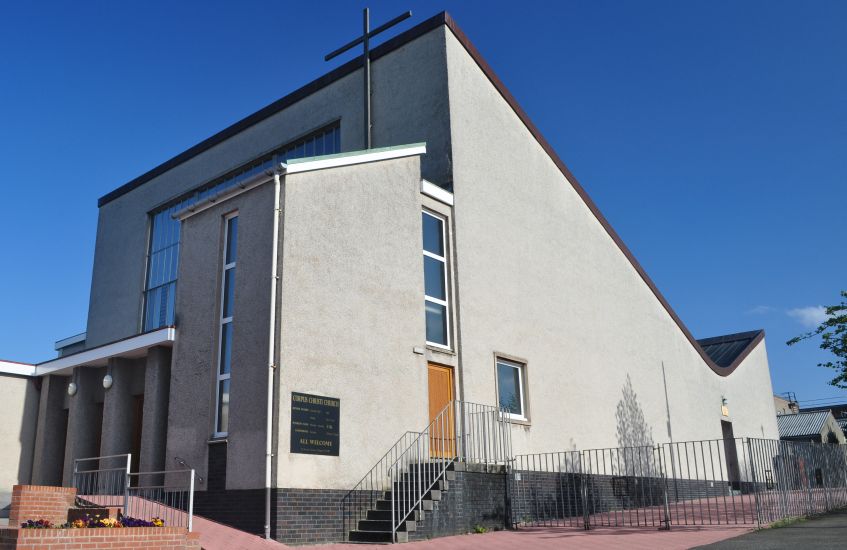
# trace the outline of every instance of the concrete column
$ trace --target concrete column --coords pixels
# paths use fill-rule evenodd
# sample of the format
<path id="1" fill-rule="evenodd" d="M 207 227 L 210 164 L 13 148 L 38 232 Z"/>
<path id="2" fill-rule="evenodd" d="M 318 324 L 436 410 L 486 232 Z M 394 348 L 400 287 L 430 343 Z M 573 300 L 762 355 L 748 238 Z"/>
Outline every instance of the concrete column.
<path id="1" fill-rule="evenodd" d="M 65 451 L 63 485 L 70 486 L 73 482 L 73 467 L 74 459 L 99 456 L 99 448 L 97 443 L 100 438 L 102 426 L 99 410 L 99 401 L 102 397 L 102 378 L 105 373 L 105 369 L 86 367 L 77 367 L 76 372 L 77 393 L 69 398 L 69 413 L 67 437 Z"/>
<path id="2" fill-rule="evenodd" d="M 58 486 L 62 484 L 67 424 L 64 406 L 68 381 L 68 377 L 49 375 L 41 378 L 41 385 L 34 450 L 32 476 L 32 484 Z"/>
<path id="3" fill-rule="evenodd" d="M 143 472 L 159 471 L 178 467 L 173 463 L 169 463 L 166 459 L 166 446 L 171 364 L 171 348 L 163 347 L 157 347 L 149 350 L 146 360 L 140 463 L 139 470 Z"/>
<path id="4" fill-rule="evenodd" d="M 132 380 L 136 364 L 131 360 L 120 358 L 113 358 L 108 361 L 114 383 L 110 389 L 104 390 L 102 434 L 99 456 L 107 456 L 131 453 L 134 406 L 132 392 Z"/>

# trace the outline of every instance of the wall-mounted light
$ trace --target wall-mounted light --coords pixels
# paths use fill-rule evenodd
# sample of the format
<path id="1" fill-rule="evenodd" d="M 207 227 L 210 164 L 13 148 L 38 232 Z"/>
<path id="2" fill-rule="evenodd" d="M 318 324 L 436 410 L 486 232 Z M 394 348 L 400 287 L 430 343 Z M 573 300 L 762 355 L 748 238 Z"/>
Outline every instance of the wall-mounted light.
<path id="1" fill-rule="evenodd" d="M 106 374 L 104 377 L 102 382 L 104 389 L 108 390 L 108 389 L 112 387 L 113 383 L 113 379 L 111 375 L 112 374 Z"/>
<path id="2" fill-rule="evenodd" d="M 67 388 L 67 392 L 69 396 L 74 396 L 77 392 L 77 386 L 76 382 L 72 381 L 73 382 L 70 382 Z"/>

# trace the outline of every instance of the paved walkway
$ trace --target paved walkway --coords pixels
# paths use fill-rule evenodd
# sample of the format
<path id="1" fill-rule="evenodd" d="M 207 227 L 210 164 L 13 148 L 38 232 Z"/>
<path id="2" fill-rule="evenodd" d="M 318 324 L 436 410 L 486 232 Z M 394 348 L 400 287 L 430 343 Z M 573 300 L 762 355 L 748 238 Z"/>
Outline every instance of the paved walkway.
<path id="1" fill-rule="evenodd" d="M 764 550 L 829 549 L 842 549 L 847 548 L 847 508 L 801 522 L 794 523 L 784 527 L 765 529 L 736 538 L 702 547 L 711 550 L 744 550 L 751 548 Z"/>
<path id="2" fill-rule="evenodd" d="M 193 531 L 200 533 L 201 547 L 205 550 L 260 550 L 271 549 L 282 550 L 288 548 L 287 546 L 273 541 L 269 541 L 262 538 L 195 515 L 193 519 Z M 348 545 L 347 550 L 351 550 Z"/>
<path id="3" fill-rule="evenodd" d="M 719 541 L 749 532 L 750 528 L 729 527 L 709 528 L 677 527 L 670 531 L 661 531 L 651 528 L 600 528 L 587 531 L 575 528 L 557 527 L 523 528 L 517 531 L 501 531 L 483 534 L 472 534 L 438 538 L 426 541 L 409 543 L 398 547 L 404 550 L 476 550 L 482 548 L 486 550 L 549 550 L 567 548 L 591 550 L 595 549 L 624 548 L 637 550 L 674 549 L 682 550 Z M 386 550 L 384 545 L 343 545 L 335 544 L 310 547 L 315 550 Z"/>

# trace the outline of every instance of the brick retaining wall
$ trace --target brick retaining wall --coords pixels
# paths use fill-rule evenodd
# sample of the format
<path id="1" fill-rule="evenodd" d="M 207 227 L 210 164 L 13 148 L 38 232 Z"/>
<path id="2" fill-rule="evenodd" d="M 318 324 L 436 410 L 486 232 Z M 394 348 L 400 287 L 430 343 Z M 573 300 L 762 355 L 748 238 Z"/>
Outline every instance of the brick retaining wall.
<path id="1" fill-rule="evenodd" d="M 77 489 L 62 487 L 23 485 L 14 485 L 12 492 L 12 500 L 9 518 L 9 525 L 15 527 L 28 520 L 46 519 L 54 524 L 66 523 L 69 509 L 74 506 Z"/>
<path id="2" fill-rule="evenodd" d="M 172 527 L 141 527 L 139 528 L 97 528 L 75 529 L 0 529 L 0 550 L 63 550 L 69 548 L 84 550 L 101 550 L 105 548 L 116 550 L 127 550 L 141 548 L 152 550 L 200 550 L 199 533 L 188 533 L 185 529 Z"/>

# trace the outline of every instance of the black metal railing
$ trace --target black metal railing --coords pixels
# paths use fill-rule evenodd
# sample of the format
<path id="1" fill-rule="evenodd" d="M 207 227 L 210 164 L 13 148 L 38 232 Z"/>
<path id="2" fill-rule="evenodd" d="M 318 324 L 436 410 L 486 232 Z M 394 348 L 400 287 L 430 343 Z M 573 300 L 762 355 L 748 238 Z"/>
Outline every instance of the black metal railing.
<path id="1" fill-rule="evenodd" d="M 512 463 L 508 484 L 513 526 L 631 527 L 648 526 L 664 528 L 685 525 L 769 524 L 782 519 L 817 514 L 847 505 L 847 446 L 841 445 L 745 438 L 666 443 L 656 445 L 516 455 Z"/>

